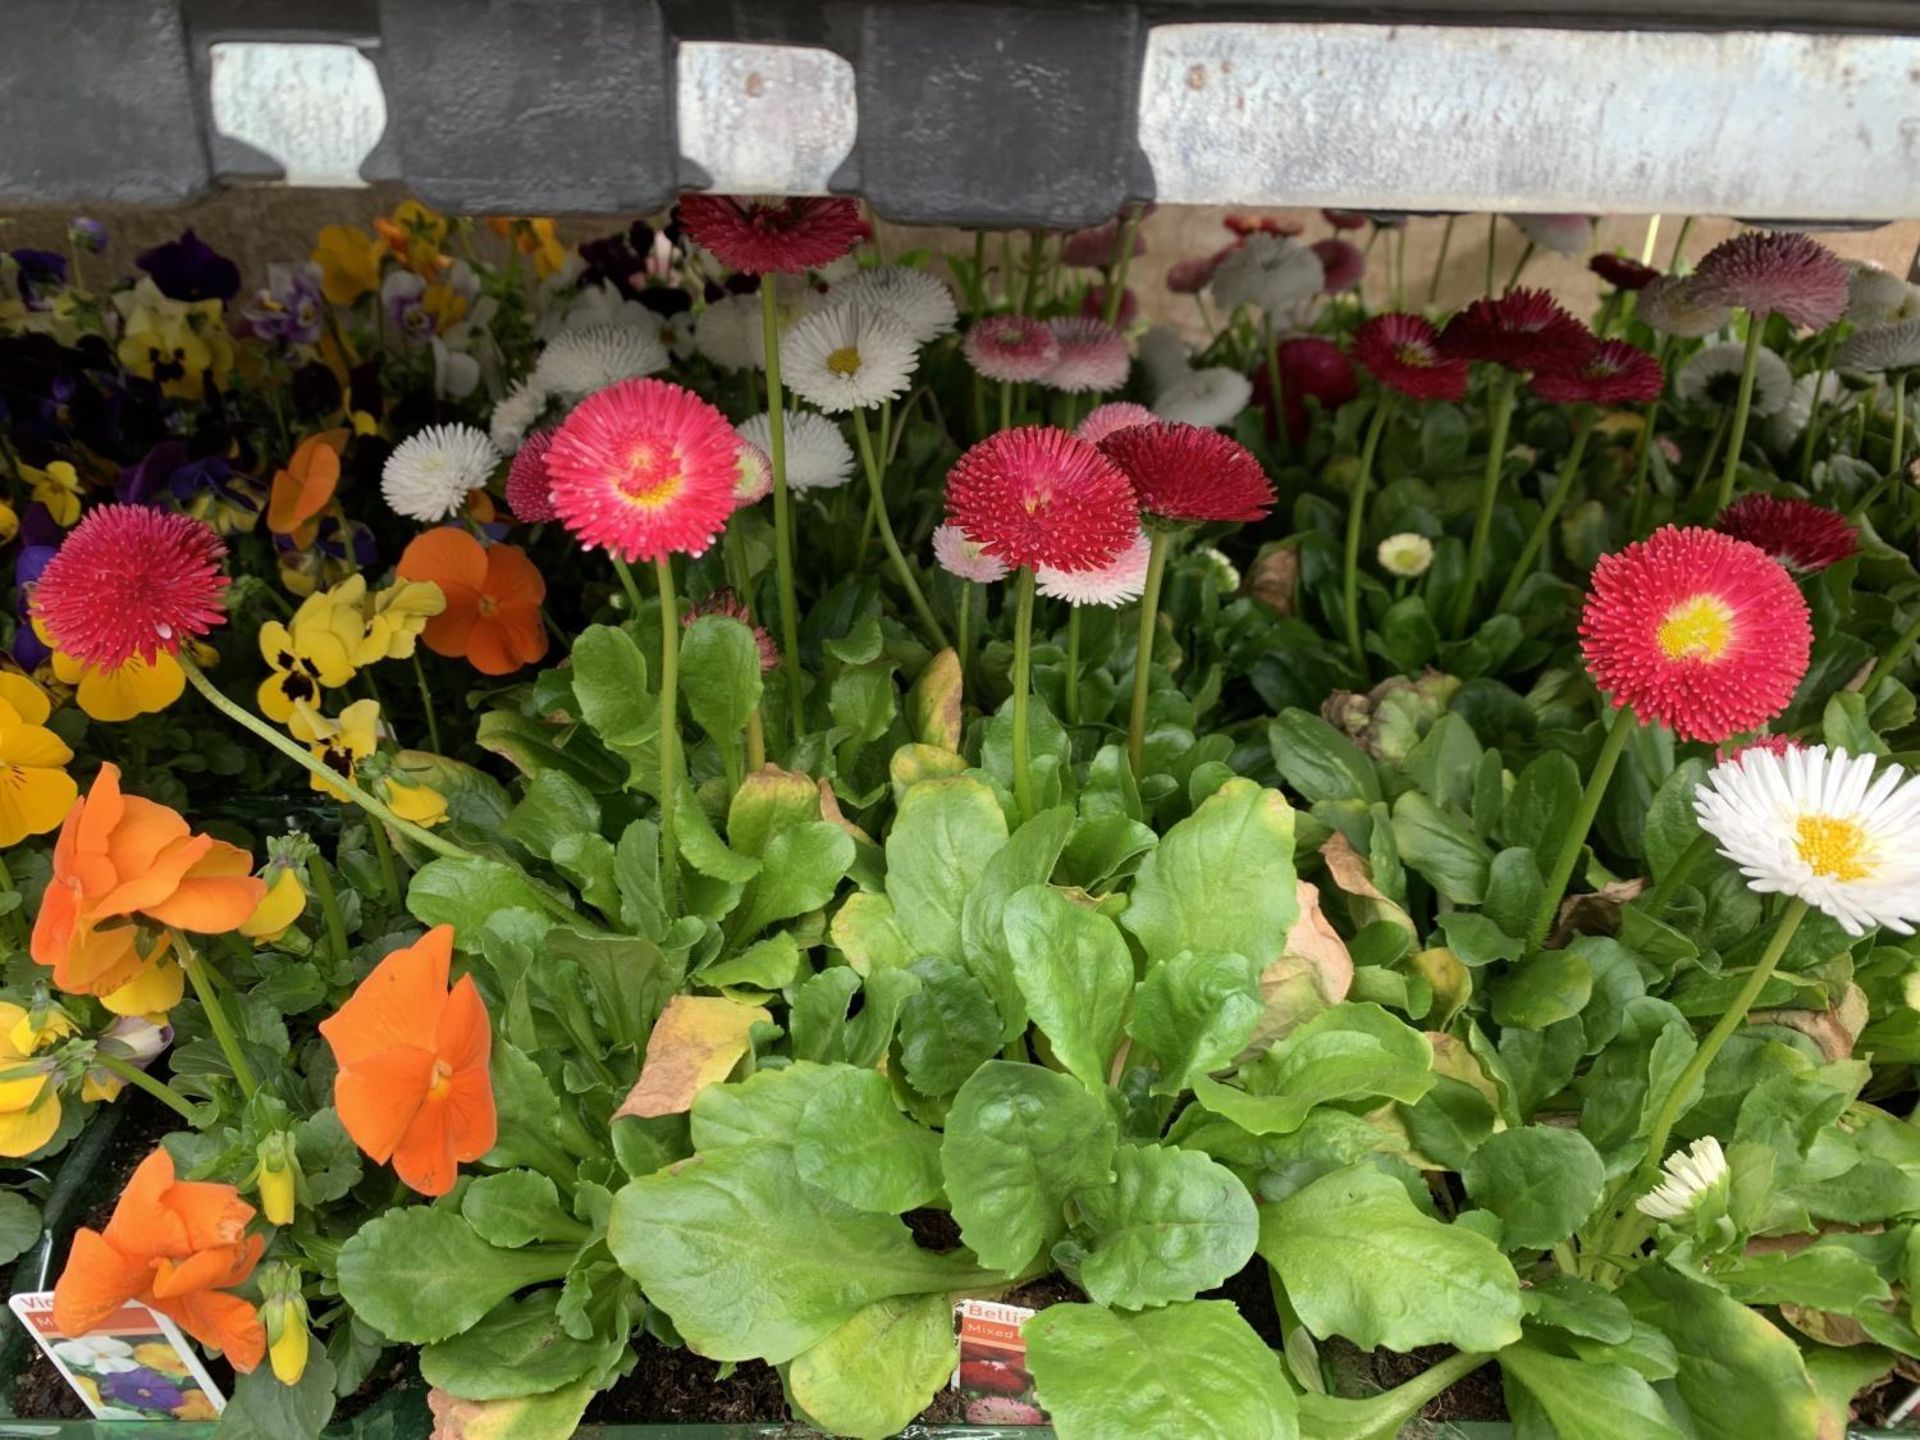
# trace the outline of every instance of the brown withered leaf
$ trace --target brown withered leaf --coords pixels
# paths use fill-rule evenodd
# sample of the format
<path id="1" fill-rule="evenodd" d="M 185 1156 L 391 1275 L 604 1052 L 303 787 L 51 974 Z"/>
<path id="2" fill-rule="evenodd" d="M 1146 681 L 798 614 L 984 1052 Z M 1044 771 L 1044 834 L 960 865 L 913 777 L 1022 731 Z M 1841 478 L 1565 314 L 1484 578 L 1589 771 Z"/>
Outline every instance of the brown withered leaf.
<path id="1" fill-rule="evenodd" d="M 962 732 L 962 673 L 959 658 L 955 650 L 947 648 L 935 655 L 915 681 L 908 694 L 906 709 L 915 739 L 921 743 L 954 752 L 960 751 Z"/>
<path id="2" fill-rule="evenodd" d="M 548 1393 L 484 1401 L 470 1401 L 433 1387 L 426 1398 L 434 1422 L 430 1440 L 562 1440 L 574 1434 L 595 1389 L 591 1380 L 582 1380 Z"/>
<path id="3" fill-rule="evenodd" d="M 748 1050 L 751 1025 L 772 1021 L 768 1010 L 719 997 L 680 995 L 671 1000 L 650 1034 L 640 1077 L 614 1115 L 649 1117 L 687 1112 L 701 1089 L 723 1080 Z"/>
<path id="4" fill-rule="evenodd" d="M 1648 888 L 1649 881 L 1642 876 L 1631 879 L 1611 882 L 1592 892 L 1584 892 L 1563 900 L 1547 943 L 1548 948 L 1564 948 L 1574 934 L 1614 936 L 1620 928 L 1620 911 Z"/>
<path id="5" fill-rule="evenodd" d="M 1812 1039 L 1828 1063 L 1851 1058 L 1855 1042 L 1869 1020 L 1869 1005 L 1865 992 L 1856 985 L 1849 983 L 1843 987 L 1837 1000 L 1829 1009 L 1822 1011 L 1784 1009 L 1753 1012 L 1749 1017 L 1749 1024 L 1770 1024 L 1795 1029 Z"/>
<path id="6" fill-rule="evenodd" d="M 1298 915 L 1287 934 L 1282 953 L 1265 967 L 1257 981 L 1264 1010 L 1247 1047 L 1249 1052 L 1261 1051 L 1303 1022 L 1346 999 L 1353 980 L 1353 965 L 1347 945 L 1321 911 L 1318 886 L 1296 879 Z"/>
<path id="7" fill-rule="evenodd" d="M 1300 563 L 1299 551 L 1295 546 L 1280 544 L 1264 548 L 1247 572 L 1244 588 L 1251 596 L 1281 618 L 1290 618 L 1296 613 Z"/>
<path id="8" fill-rule="evenodd" d="M 1340 892 L 1357 902 L 1355 918 L 1366 924 L 1381 920 L 1389 920 L 1414 934 L 1416 929 L 1408 913 L 1377 887 L 1373 880 L 1370 862 L 1360 854 L 1342 832 L 1336 831 L 1322 845 L 1319 852 Z"/>

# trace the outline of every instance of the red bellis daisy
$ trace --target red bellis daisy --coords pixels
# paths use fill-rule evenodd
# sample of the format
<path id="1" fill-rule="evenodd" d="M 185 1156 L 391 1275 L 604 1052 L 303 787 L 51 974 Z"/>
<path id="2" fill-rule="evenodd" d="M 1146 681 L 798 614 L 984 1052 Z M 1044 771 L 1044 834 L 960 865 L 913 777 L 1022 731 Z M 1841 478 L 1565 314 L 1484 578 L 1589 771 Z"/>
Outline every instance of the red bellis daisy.
<path id="1" fill-rule="evenodd" d="M 1725 240 L 1704 257 L 1688 283 L 1694 296 L 1704 303 L 1745 309 L 1752 317 L 1780 313 L 1795 325 L 1819 330 L 1841 317 L 1849 300 L 1849 270 L 1836 254 L 1807 235 L 1791 232 L 1748 231 Z"/>
<path id="2" fill-rule="evenodd" d="M 1365 274 L 1366 264 L 1364 255 L 1355 245 L 1336 237 L 1329 237 L 1313 243 L 1310 247 L 1321 260 L 1324 276 L 1322 287 L 1323 293 L 1334 294 L 1354 289 L 1359 285 Z"/>
<path id="3" fill-rule="evenodd" d="M 1661 277 L 1662 271 L 1628 257 L 1611 253 L 1598 253 L 1590 257 L 1588 264 L 1590 271 L 1622 291 L 1638 291 Z"/>
<path id="4" fill-rule="evenodd" d="M 513 457 L 505 485 L 505 495 L 514 517 L 523 524 L 544 523 L 558 518 L 551 497 L 551 483 L 546 460 L 555 432 L 550 429 L 529 433 Z"/>
<path id="5" fill-rule="evenodd" d="M 1647 404 L 1657 399 L 1664 388 L 1664 373 L 1655 358 L 1623 340 L 1599 341 L 1586 357 L 1545 363 L 1535 370 L 1529 382 L 1533 391 L 1542 399 L 1561 404 Z"/>
<path id="6" fill-rule="evenodd" d="M 1516 288 L 1497 298 L 1479 298 L 1451 318 L 1439 335 L 1441 353 L 1463 361 L 1496 363 L 1514 370 L 1531 371 L 1551 362 L 1582 359 L 1595 342 L 1587 328 L 1564 309 L 1546 291 Z"/>
<path id="7" fill-rule="evenodd" d="M 673 553 L 703 554 L 735 508 L 739 440 L 720 411 L 684 387 L 653 379 L 627 379 L 596 393 L 578 405 L 555 435 L 546 457 L 553 507 L 560 521 L 588 547 L 603 547 L 627 561 L 655 560 Z"/>
<path id="8" fill-rule="evenodd" d="M 1841 512 L 1802 500 L 1753 493 L 1734 502 L 1719 518 L 1715 527 L 1722 532 L 1759 547 L 1796 574 L 1814 573 L 1853 555 L 1858 551 L 1858 531 L 1852 522 Z"/>
<path id="9" fill-rule="evenodd" d="M 958 460 L 947 478 L 946 517 L 987 553 L 1013 567 L 1049 566 L 1063 570 L 1088 570 L 1108 564 L 1132 543 L 1139 530 L 1138 510 L 1127 475 L 1097 447 L 1054 427 L 1024 426 L 997 433 L 973 446 Z"/>
<path id="10" fill-rule="evenodd" d="M 1279 347 L 1283 415 L 1290 443 L 1303 444 L 1312 425 L 1306 401 L 1310 397 L 1329 415 L 1358 396 L 1358 382 L 1353 362 L 1342 348 L 1320 337 L 1302 337 L 1282 342 Z M 1266 414 L 1266 431 L 1271 435 L 1277 431 L 1270 401 L 1268 368 L 1261 364 L 1253 373 L 1253 400 Z"/>
<path id="11" fill-rule="evenodd" d="M 1630 705 L 1642 722 L 1664 724 L 1682 738 L 1717 744 L 1741 732 L 1755 730 L 1786 708 L 1807 668 L 1812 636 L 1808 608 L 1792 578 L 1761 549 L 1715 530 L 1669 527 L 1602 559 L 1594 569 L 1580 627 L 1584 655 L 1595 684 L 1612 695 L 1615 706 Z"/>
<path id="12" fill-rule="evenodd" d="M 866 228 L 854 201 L 838 198 L 756 198 L 689 193 L 679 200 L 680 220 L 695 241 L 732 269 L 753 274 L 794 273 L 823 267 L 847 254 L 865 236 Z"/>
<path id="13" fill-rule="evenodd" d="M 1246 448 L 1219 431 L 1183 423 L 1164 423 L 1119 429 L 1102 441 L 1101 450 L 1121 467 L 1131 482 L 1140 510 L 1159 519 L 1178 522 L 1253 521 L 1263 518 L 1275 502 L 1275 491 L 1256 458 Z"/>
<path id="14" fill-rule="evenodd" d="M 1357 330 L 1353 343 L 1353 356 L 1384 385 L 1420 401 L 1457 401 L 1465 395 L 1469 377 L 1467 362 L 1441 354 L 1438 330 L 1422 316 L 1395 312 L 1372 317 Z"/>
<path id="15" fill-rule="evenodd" d="M 229 582 L 219 568 L 227 547 L 214 531 L 202 522 L 174 512 L 127 504 L 106 504 L 95 509 L 70 533 L 33 588 L 32 608 L 60 651 L 104 670 L 116 670 L 137 656 L 150 664 L 160 653 L 177 654 L 186 639 L 206 633 L 226 619 L 222 601 Z"/>

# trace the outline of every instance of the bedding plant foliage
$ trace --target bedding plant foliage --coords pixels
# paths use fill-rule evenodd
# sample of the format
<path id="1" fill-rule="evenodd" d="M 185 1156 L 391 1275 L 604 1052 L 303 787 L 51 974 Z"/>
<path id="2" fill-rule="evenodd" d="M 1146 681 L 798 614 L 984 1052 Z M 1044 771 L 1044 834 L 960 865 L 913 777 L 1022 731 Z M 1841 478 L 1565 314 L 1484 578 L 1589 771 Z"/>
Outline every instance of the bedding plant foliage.
<path id="1" fill-rule="evenodd" d="M 881 1438 L 913 1421 L 954 1373 L 953 1304 L 1061 1277 L 1025 1332 L 1039 1399 L 1061 1436 L 1385 1437 L 1472 1371 L 1494 1366 L 1520 1433 L 1574 1439 L 1836 1434 L 1856 1394 L 1920 1360 L 1911 1302 L 1920 1173 L 1911 1066 L 1920 1059 L 1920 783 L 1910 779 L 1920 498 L 1908 469 L 1920 291 L 1799 236 L 1747 230 L 1687 268 L 1596 254 L 1606 298 L 1590 324 L 1514 277 L 1454 314 L 1424 313 L 1390 264 L 1387 309 L 1368 311 L 1345 251 L 1254 220 L 1169 274 L 1204 322 L 1185 335 L 1130 318 L 1139 210 L 1092 231 L 883 259 L 852 202 L 705 197 L 569 251 L 546 220 L 453 221 L 411 201 L 366 228 L 335 226 L 257 289 L 191 232 L 99 285 L 98 226 L 0 262 L 0 458 L 13 592 L 0 694 L 3 987 L 0 1242 L 31 1244 L 41 1168 L 132 1087 L 178 1114 L 103 1226 L 74 1235 L 55 1301 L 73 1331 L 142 1298 L 239 1371 L 229 1431 L 306 1436 L 406 1351 L 449 1434 L 565 1435 L 649 1345 L 777 1367 L 793 1418 L 828 1433 Z M 1419 1352 L 1393 1388 L 1353 1384 L 1356 1352 Z"/>

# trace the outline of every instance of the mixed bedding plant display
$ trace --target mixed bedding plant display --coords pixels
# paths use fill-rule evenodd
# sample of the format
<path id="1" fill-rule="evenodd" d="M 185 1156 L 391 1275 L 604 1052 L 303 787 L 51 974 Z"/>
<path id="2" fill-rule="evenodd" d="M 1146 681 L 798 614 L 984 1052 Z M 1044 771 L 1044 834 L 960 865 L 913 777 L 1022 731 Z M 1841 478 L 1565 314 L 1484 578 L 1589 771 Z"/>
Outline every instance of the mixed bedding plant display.
<path id="1" fill-rule="evenodd" d="M 1588 317 L 1524 283 L 1526 265 L 1453 314 L 1423 306 L 1401 265 L 1363 298 L 1367 257 L 1394 253 L 1401 216 L 1241 220 L 1167 276 L 1198 322 L 1145 326 L 1138 209 L 1073 235 L 983 236 L 951 259 L 883 254 L 846 200 L 686 196 L 671 213 L 572 249 L 541 219 L 457 221 L 410 201 L 368 227 L 329 226 L 310 256 L 245 283 L 192 231 L 108 284 L 101 228 L 76 221 L 67 253 L 16 249 L 0 262 L 0 1238 L 10 1254 L 37 1239 L 45 1174 L 102 1108 L 139 1101 L 167 1118 L 51 1275 L 53 1322 L 86 1338 L 131 1301 L 181 1331 L 229 1386 L 223 1433 L 311 1436 L 402 1370 L 427 1385 L 442 1434 L 570 1435 L 646 1349 L 774 1367 L 785 1415 L 835 1436 L 886 1437 L 928 1410 L 956 1375 L 955 1304 L 1012 1300 L 1035 1308 L 1012 1404 L 1066 1438 L 1367 1439 L 1477 1374 L 1523 1436 L 1566 1440 L 1835 1436 L 1859 1397 L 1920 1370 L 1920 505 L 1909 376 L 1920 366 L 1920 289 L 1805 236 L 1748 228 L 1690 263 L 1592 254 L 1604 301 Z M 67 1339 L 108 1414 L 132 1419 L 200 1382 L 101 1332 L 92 1339 Z M 1579 217 L 1522 217 L 1533 247 L 1584 253 Z M 1354 1357 L 1385 1356 L 1396 1383 L 1355 1383 Z"/>

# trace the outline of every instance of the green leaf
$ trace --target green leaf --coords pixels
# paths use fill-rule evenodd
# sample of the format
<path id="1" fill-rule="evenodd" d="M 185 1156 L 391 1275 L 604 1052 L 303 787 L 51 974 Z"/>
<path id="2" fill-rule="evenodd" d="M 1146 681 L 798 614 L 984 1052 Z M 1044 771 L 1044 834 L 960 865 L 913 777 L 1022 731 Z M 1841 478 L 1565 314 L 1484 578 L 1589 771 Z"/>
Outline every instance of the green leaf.
<path id="1" fill-rule="evenodd" d="M 1006 818 L 990 787 L 975 779 L 961 776 L 920 782 L 907 790 L 886 843 L 887 889 L 897 921 L 908 942 L 912 958 L 930 954 L 951 960 L 963 960 L 962 914 L 968 895 L 980 882 L 988 861 L 1008 842 Z"/>
<path id="2" fill-rule="evenodd" d="M 739 938 L 751 937 L 774 922 L 790 919 L 826 905 L 853 864 L 856 852 L 854 839 L 840 826 L 822 820 L 778 831 L 768 842 L 760 873 L 741 903 L 741 917 L 732 933 Z"/>
<path id="3" fill-rule="evenodd" d="M 584 1341 L 567 1336 L 556 1313 L 562 1291 L 549 1285 L 523 1299 L 504 1302 L 463 1334 L 422 1349 L 417 1360 L 426 1383 L 463 1399 L 479 1401 L 509 1399 L 531 1394 L 542 1394 L 583 1379 L 599 1377 L 628 1345 L 625 1333 Z"/>
<path id="4" fill-rule="evenodd" d="M 1473 1203 L 1501 1217 L 1509 1249 L 1544 1249 L 1560 1243 L 1582 1225 L 1598 1203 L 1605 1180 L 1603 1161 L 1590 1142 L 1576 1130 L 1533 1124 L 1492 1135 L 1477 1147 L 1462 1169 L 1462 1180 Z"/>
<path id="5" fill-rule="evenodd" d="M 414 873 L 407 891 L 408 910 L 425 925 L 452 924 L 457 948 L 476 949 L 485 921 L 497 911 L 518 907 L 537 914 L 544 910 L 541 895 L 518 868 L 503 862 L 476 857 L 457 859 L 441 857 L 429 861 Z"/>
<path id="6" fill-rule="evenodd" d="M 525 793 L 501 827 L 504 832 L 541 858 L 549 858 L 558 841 L 577 834 L 599 834 L 601 809 L 592 792 L 562 770 L 548 770 L 534 775 L 527 785 Z"/>
<path id="7" fill-rule="evenodd" d="M 1558 1327 L 1569 1334 L 1613 1345 L 1624 1344 L 1633 1337 L 1634 1325 L 1630 1312 L 1614 1294 L 1595 1283 L 1566 1273 L 1556 1272 L 1535 1280 L 1523 1296 L 1532 1322 Z"/>
<path id="8" fill-rule="evenodd" d="M 923 1095 L 937 1097 L 951 1094 L 981 1065 L 1001 1051 L 1002 1019 L 983 985 L 957 963 L 928 955 L 914 962 L 910 972 L 920 980 L 920 990 L 907 998 L 901 1010 L 899 1028 L 902 1069 L 909 1084 Z"/>
<path id="9" fill-rule="evenodd" d="M 1269 724 L 1269 743 L 1276 767 L 1285 782 L 1311 805 L 1326 801 L 1356 801 L 1367 805 L 1383 799 L 1374 762 L 1360 748 L 1321 717 L 1299 709 L 1287 709 Z"/>
<path id="10" fill-rule="evenodd" d="M 1701 833 L 1694 806 L 1695 793 L 1709 769 L 1704 761 L 1694 758 L 1682 762 L 1667 776 L 1653 796 L 1644 821 L 1642 840 L 1653 876 L 1657 879 L 1664 878 L 1688 847 Z"/>
<path id="11" fill-rule="evenodd" d="M 1494 1350 L 1519 1339 L 1522 1308 L 1517 1274 L 1491 1241 L 1462 1227 L 1447 1225 L 1418 1211 L 1401 1182 L 1364 1163 L 1332 1172 L 1276 1204 L 1262 1207 L 1259 1251 L 1273 1266 L 1302 1322 L 1317 1336 L 1342 1335 L 1367 1350 L 1382 1346 L 1402 1351 L 1429 1344 L 1450 1344 L 1464 1350 Z"/>
<path id="12" fill-rule="evenodd" d="M 1683 1433 L 1670 1422 L 1658 1394 L 1643 1376 L 1624 1365 L 1595 1363 L 1563 1357 L 1524 1342 L 1503 1349 L 1498 1356 L 1518 1434 L 1541 1430 L 1540 1421 L 1562 1440 L 1684 1440 Z"/>
<path id="13" fill-rule="evenodd" d="M 1391 827 L 1393 839 L 1403 861 L 1429 881 L 1445 897 L 1456 905 L 1479 905 L 1485 896 L 1491 856 L 1468 822 L 1451 812 L 1443 810 L 1419 791 L 1406 791 L 1393 804 Z"/>
<path id="14" fill-rule="evenodd" d="M 1798 1252 L 1742 1255 L 1737 1267 L 1715 1275 L 1734 1298 L 1750 1305 L 1797 1305 L 1852 1315 L 1871 1304 L 1879 1304 L 1893 1298 L 1888 1284 L 1865 1258 L 1835 1244 L 1816 1244 Z"/>
<path id="15" fill-rule="evenodd" d="M 1092 1188 L 1075 1196 L 1091 1246 L 1080 1267 L 1080 1285 L 1096 1304 L 1134 1309 L 1192 1299 L 1198 1292 L 1216 1287 L 1243 1268 L 1252 1256 L 1259 1231 L 1254 1201 L 1233 1173 L 1197 1151 L 1124 1145 L 1115 1152 L 1113 1185 Z"/>
<path id="16" fill-rule="evenodd" d="M 1151 963 L 1189 951 L 1202 954 L 1234 953 L 1262 965 L 1280 954 L 1299 910 L 1293 860 L 1294 815 L 1282 794 L 1237 778 L 1221 786 L 1194 813 L 1171 828 L 1142 865 L 1121 922 L 1139 938 Z"/>
<path id="17" fill-rule="evenodd" d="M 1152 1089 L 1155 1095 L 1176 1095 L 1190 1087 L 1194 1079 L 1227 1065 L 1247 1045 L 1264 1011 L 1255 965 L 1238 954 L 1199 955 L 1183 951 L 1152 967 L 1135 991 L 1129 1034 L 1159 1062 L 1161 1072 Z"/>
<path id="18" fill-rule="evenodd" d="M 950 1379 L 957 1361 L 952 1304 L 944 1295 L 890 1297 L 868 1305 L 794 1359 L 785 1379 L 793 1403 L 820 1429 L 862 1440 L 884 1440 L 905 1430 Z"/>
<path id="19" fill-rule="evenodd" d="M 1583 952 L 1571 950 L 1535 951 L 1493 980 L 1489 987 L 1493 1019 L 1502 1026 L 1538 1031 L 1582 1012 L 1592 995 L 1591 967 Z"/>
<path id="20" fill-rule="evenodd" d="M 39 1208 L 18 1192 L 0 1190 L 0 1264 L 10 1263 L 38 1242 L 42 1229 L 42 1216 Z"/>
<path id="21" fill-rule="evenodd" d="M 964 1239 L 985 1266 L 1015 1274 L 1066 1232 L 1062 1206 L 1074 1192 L 1108 1183 L 1116 1130 L 1104 1102 L 1068 1076 L 1033 1065 L 991 1060 L 977 1070 L 957 1092 L 947 1117 L 942 1148 L 945 1187 Z"/>
<path id="22" fill-rule="evenodd" d="M 593 624 L 576 636 L 571 651 L 572 689 L 583 719 L 609 747 L 628 761 L 631 780 L 650 793 L 658 786 L 657 772 L 650 775 L 659 728 L 659 705 L 649 683 L 646 663 L 635 641 L 625 629 Z"/>
<path id="23" fill-rule="evenodd" d="M 1509 934 L 1485 914 L 1469 911 L 1456 911 L 1439 918 L 1439 923 L 1448 947 L 1464 965 L 1480 968 L 1497 960 L 1517 960 L 1525 951 L 1525 941 Z"/>
<path id="24" fill-rule="evenodd" d="M 777 1070 L 762 1070 L 741 1082 L 707 1086 L 696 1096 L 690 1118 L 690 1133 L 695 1150 L 705 1153 L 764 1139 L 791 1144 L 801 1118 L 813 1097 L 838 1073 L 837 1067 L 800 1060 Z"/>
<path id="25" fill-rule="evenodd" d="M 1502 831 L 1506 844 L 1549 856 L 1556 852 L 1566 831 L 1570 830 L 1582 795 L 1581 773 L 1572 756 L 1561 750 L 1548 750 L 1535 759 L 1520 774 L 1503 808 Z"/>
<path id="26" fill-rule="evenodd" d="M 711 1359 L 786 1362 L 830 1334 L 867 1304 L 896 1295 L 944 1293 L 992 1283 L 962 1255 L 942 1256 L 920 1249 L 899 1219 L 856 1210 L 801 1179 L 786 1144 L 757 1140 L 699 1156 L 671 1169 L 632 1180 L 615 1197 L 607 1243 L 622 1267 L 667 1314 L 690 1346 Z"/>
<path id="27" fill-rule="evenodd" d="M 606 750 L 588 729 L 581 726 L 563 727 L 508 710 L 494 709 L 481 714 L 476 728 L 475 743 L 482 749 L 501 756 L 529 776 L 560 769 L 598 795 L 619 790 L 629 767 Z"/>
<path id="28" fill-rule="evenodd" d="M 540 1241 L 582 1243 L 591 1237 L 589 1229 L 561 1207 L 555 1182 L 547 1176 L 530 1170 L 513 1170 L 474 1178 L 461 1197 L 460 1213 L 484 1241 L 497 1246 L 516 1248 Z"/>
<path id="29" fill-rule="evenodd" d="M 1105 1090 L 1109 1065 L 1120 1036 L 1134 977 L 1133 962 L 1120 930 L 1104 915 L 1073 902 L 1059 891 L 1040 883 L 1018 892 L 1005 908 L 1004 929 L 1013 972 L 1030 1013 L 1064 1067 L 1097 1095 Z"/>
<path id="30" fill-rule="evenodd" d="M 1674 1384 L 1702 1440 L 1751 1440 L 1758 1436 L 1812 1436 L 1819 1422 L 1819 1401 L 1796 1344 L 1757 1312 L 1713 1288 L 1656 1263 L 1637 1270 L 1619 1292 L 1637 1317 L 1667 1334 L 1677 1350 L 1678 1368 Z"/>
<path id="31" fill-rule="evenodd" d="M 1496 1116 L 1492 1099 L 1473 1085 L 1446 1075 L 1438 1075 L 1432 1088 L 1414 1105 L 1401 1107 L 1400 1116 L 1415 1147 L 1423 1155 L 1449 1169 L 1459 1169 L 1492 1132 Z"/>
<path id="32" fill-rule="evenodd" d="M 576 964 L 598 1003 L 599 1016 L 616 1045 L 640 1046 L 682 983 L 683 960 L 678 953 L 671 960 L 654 941 L 633 936 L 585 935 L 562 925 L 549 929 L 544 942 L 546 958 L 551 961 L 569 961 Z"/>
<path id="33" fill-rule="evenodd" d="M 749 946 L 730 959 L 711 964 L 699 971 L 694 978 L 699 984 L 717 988 L 742 987 L 769 992 L 783 989 L 794 982 L 800 974 L 803 958 L 799 944 L 790 932 L 781 931 Z"/>
<path id="34" fill-rule="evenodd" d="M 293 1386 L 283 1385 L 268 1366 L 261 1365 L 249 1374 L 237 1375 L 232 1396 L 217 1425 L 221 1440 L 315 1440 L 326 1427 L 334 1408 L 335 1367 L 323 1352 L 311 1350 L 299 1381 Z"/>
<path id="35" fill-rule="evenodd" d="M 1427 1038 L 1373 1003 L 1345 1002 L 1314 1017 L 1278 1043 L 1260 1061 L 1242 1072 L 1249 1091 L 1237 1090 L 1204 1077 L 1192 1077 L 1196 1097 L 1205 1108 L 1228 1117 L 1253 1134 L 1288 1134 L 1298 1129 L 1317 1104 L 1380 1096 L 1412 1105 L 1434 1084 L 1432 1045 Z"/>
<path id="36" fill-rule="evenodd" d="M 1403 763 L 1402 768 L 1430 798 L 1440 804 L 1471 809 L 1476 771 L 1484 751 L 1470 724 L 1458 714 L 1442 714 Z"/>
<path id="37" fill-rule="evenodd" d="M 1128 1316 L 1085 1304 L 1056 1304 L 1041 1311 L 1024 1325 L 1028 1365 L 1059 1440 L 1114 1440 L 1118 1437 L 1177 1437 L 1181 1440 L 1298 1440 L 1297 1401 L 1283 1376 L 1278 1356 L 1241 1317 L 1231 1301 L 1192 1301 Z"/>
<path id="38" fill-rule="evenodd" d="M 1025 1028 L 1028 1019 L 1025 1005 L 1014 977 L 1004 929 L 1004 914 L 1011 897 L 1030 886 L 1047 883 L 1053 875 L 1074 822 L 1071 808 L 1060 806 L 1041 811 L 1016 829 L 1003 847 L 985 861 L 977 884 L 965 895 L 961 923 L 962 955 L 968 968 L 985 987 L 1004 1021 L 1003 1038 L 1009 1040 Z"/>
<path id="39" fill-rule="evenodd" d="M 760 702 L 763 686 L 759 647 L 749 626 L 736 619 L 716 613 L 697 616 L 684 632 L 680 649 L 680 690 L 695 724 L 724 748 L 734 746 Z"/>
<path id="40" fill-rule="evenodd" d="M 341 1293 L 357 1315 L 394 1341 L 419 1344 L 435 1342 L 469 1329 L 505 1298 L 530 1285 L 564 1277 L 577 1251 L 575 1246 L 544 1246 L 505 1250 L 488 1244 L 464 1218 L 450 1210 L 422 1205 L 390 1210 L 363 1225 L 339 1251 L 337 1276 Z"/>
<path id="41" fill-rule="evenodd" d="M 795 1165 L 801 1176 L 853 1208 L 884 1214 L 899 1214 L 926 1204 L 939 1193 L 941 1184 L 940 1138 L 902 1115 L 894 1101 L 892 1088 L 884 1077 L 871 1069 L 838 1068 L 808 1101 L 793 1137 Z"/>
<path id="42" fill-rule="evenodd" d="M 905 968 L 913 959 L 908 942 L 895 916 L 891 900 L 884 894 L 856 890 L 847 896 L 835 913 L 830 929 L 832 942 L 846 958 L 850 967 L 863 975 L 879 968 Z"/>

